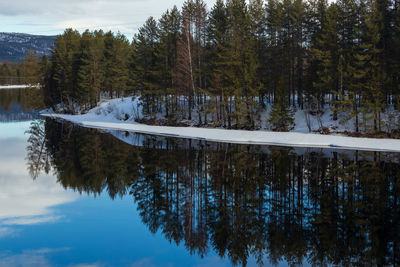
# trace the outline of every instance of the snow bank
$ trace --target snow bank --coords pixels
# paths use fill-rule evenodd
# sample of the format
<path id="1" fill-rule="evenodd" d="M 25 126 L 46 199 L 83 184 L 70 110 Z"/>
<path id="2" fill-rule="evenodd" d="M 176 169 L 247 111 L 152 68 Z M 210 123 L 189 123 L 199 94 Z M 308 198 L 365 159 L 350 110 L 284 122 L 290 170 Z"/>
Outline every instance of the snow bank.
<path id="1" fill-rule="evenodd" d="M 40 86 L 38 85 L 7 85 L 1 86 L 0 84 L 0 89 L 20 89 L 31 88 L 35 87 L 33 88 L 37 88 Z"/>
<path id="2" fill-rule="evenodd" d="M 157 135 L 169 137 L 184 138 L 204 140 L 219 142 L 245 144 L 270 145 L 297 147 L 312 147 L 327 148 L 361 150 L 400 152 L 400 140 L 390 139 L 357 138 L 337 135 L 326 135 L 296 132 L 279 132 L 235 130 L 183 127 L 152 126 L 137 123 L 133 120 L 142 116 L 138 99 L 124 98 L 101 103 L 103 104 L 84 115 L 42 114 L 47 117 L 63 119 L 80 125 L 84 127 L 112 130 L 120 130 L 144 134 Z"/>

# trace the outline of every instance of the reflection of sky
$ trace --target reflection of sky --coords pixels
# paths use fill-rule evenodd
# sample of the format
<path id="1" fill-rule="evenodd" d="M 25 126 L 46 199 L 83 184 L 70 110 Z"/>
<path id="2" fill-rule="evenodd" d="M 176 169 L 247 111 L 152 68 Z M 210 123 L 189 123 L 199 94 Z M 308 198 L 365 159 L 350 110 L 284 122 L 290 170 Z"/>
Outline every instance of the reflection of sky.
<path id="1" fill-rule="evenodd" d="M 20 151 L 14 151 L 20 154 L 24 152 L 23 158 L 25 157 L 25 153 L 26 141 L 28 137 L 25 133 L 26 130 L 28 130 L 31 122 L 30 121 L 26 121 L 24 122 L 14 122 L 0 123 L 0 140 L 5 147 L 6 148 L 11 146 L 7 144 L 10 140 L 18 141 L 21 146 L 24 146 L 24 149 Z M 5 157 L 5 155 L 0 155 L 0 157 Z"/>
<path id="2" fill-rule="evenodd" d="M 23 133 L 29 128 L 29 121 L 19 123 L 0 123 L 0 266 L 73 266 L 77 267 L 90 266 L 193 266 L 229 266 L 229 259 L 220 259 L 210 247 L 210 253 L 203 259 L 196 255 L 191 255 L 182 245 L 171 244 L 159 233 L 153 235 L 142 222 L 133 199 L 129 194 L 121 199 L 111 200 L 106 193 L 95 198 L 87 195 L 81 196 L 74 192 L 64 189 L 57 182 L 56 177 L 49 175 L 41 175 L 35 180 L 30 179 L 25 161 L 28 136 Z M 256 266 L 254 259 L 250 259 L 248 266 Z"/>
<path id="3" fill-rule="evenodd" d="M 142 222 L 132 198 L 129 196 L 113 201 L 105 194 L 95 198 L 91 196 L 80 196 L 76 193 L 63 189 L 54 176 L 50 175 L 41 175 L 35 181 L 30 178 L 25 161 L 28 136 L 23 133 L 29 128 L 29 121 L 19 123 L 0 123 L 0 266 L 155 266 L 220 266 L 229 265 L 227 260 L 221 261 L 214 253 L 204 259 L 191 255 L 182 245 L 178 246 L 171 244 L 160 234 L 153 235 Z"/>
<path id="4" fill-rule="evenodd" d="M 26 154 L 25 150 L 26 146 L 27 136 L 23 134 L 29 126 L 29 122 L 21 123 L 0 123 L 0 146 L 1 148 L 0 157 L 0 230 L 2 237 L 7 234 L 6 228 L 10 233 L 14 232 L 11 226 L 18 225 L 30 225 L 53 221 L 57 220 L 59 217 L 55 215 L 51 207 L 76 200 L 77 196 L 65 191 L 57 183 L 55 178 L 49 175 L 45 175 L 34 181 L 30 177 L 28 173 L 24 158 Z"/>

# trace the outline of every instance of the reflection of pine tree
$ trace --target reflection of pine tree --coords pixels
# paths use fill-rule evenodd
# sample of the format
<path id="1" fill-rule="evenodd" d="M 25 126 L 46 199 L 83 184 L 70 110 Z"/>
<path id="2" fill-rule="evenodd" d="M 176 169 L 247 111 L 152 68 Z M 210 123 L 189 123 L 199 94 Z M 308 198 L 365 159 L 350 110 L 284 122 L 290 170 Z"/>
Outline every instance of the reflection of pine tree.
<path id="1" fill-rule="evenodd" d="M 45 126 L 44 121 L 40 120 L 41 121 L 32 121 L 30 128 L 25 134 L 30 134 L 28 141 L 29 145 L 27 147 L 27 158 L 26 158 L 28 165 L 28 169 L 30 174 L 33 179 L 36 179 L 43 170 L 47 175 L 51 168 L 49 160 L 49 155 L 45 145 L 46 143 L 46 137 L 44 128 Z"/>
<path id="2" fill-rule="evenodd" d="M 283 260 L 294 265 L 307 261 L 315 265 L 356 265 L 361 258 L 367 265 L 399 265 L 399 259 L 392 257 L 399 242 L 399 189 L 399 166 L 383 154 L 366 152 L 342 155 L 337 153 L 304 152 L 298 155 L 291 148 L 270 148 L 268 152 L 261 147 L 169 140 L 161 143 L 158 137 L 146 137 L 142 147 L 133 147 L 91 130 L 76 128 L 49 122 L 45 146 L 62 185 L 83 192 L 97 194 L 107 189 L 110 197 L 126 194 L 128 188 L 136 203 L 142 220 L 152 232 L 160 231 L 169 241 L 179 244 L 183 242 L 189 252 L 203 256 L 213 249 L 222 257 L 227 256 L 235 265 L 245 265 L 251 256 L 257 257 L 259 263 L 268 256 L 269 262 L 278 263 Z"/>

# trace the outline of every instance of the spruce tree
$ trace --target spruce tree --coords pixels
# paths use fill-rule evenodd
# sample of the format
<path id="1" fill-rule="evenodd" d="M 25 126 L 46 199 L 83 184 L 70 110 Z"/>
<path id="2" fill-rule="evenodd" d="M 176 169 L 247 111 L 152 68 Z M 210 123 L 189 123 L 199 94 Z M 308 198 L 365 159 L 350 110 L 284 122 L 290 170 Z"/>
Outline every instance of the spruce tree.
<path id="1" fill-rule="evenodd" d="M 128 89 L 128 62 L 130 50 L 130 46 L 128 41 L 125 36 L 119 33 L 115 35 L 111 32 L 107 32 L 104 36 L 104 63 L 105 67 L 104 82 L 104 88 L 109 92 L 109 96 L 112 97 L 116 96 L 117 97 L 123 96 L 125 91 Z"/>
<path id="2" fill-rule="evenodd" d="M 82 34 L 81 41 L 81 47 L 80 66 L 78 72 L 78 80 L 77 85 L 80 90 L 80 97 L 82 104 L 88 109 L 92 108 L 97 105 L 97 104 L 100 99 L 100 93 L 102 89 L 104 79 L 103 66 L 103 57 L 104 43 L 103 32 L 92 32 L 86 31 Z"/>
<path id="3" fill-rule="evenodd" d="M 23 71 L 25 78 L 24 83 L 27 84 L 31 85 L 35 85 L 39 83 L 40 77 L 39 79 L 40 74 L 39 55 L 32 49 L 30 49 L 27 54 L 23 63 L 22 62 Z"/>
<path id="4" fill-rule="evenodd" d="M 210 86 L 208 89 L 208 94 L 213 97 L 213 101 L 215 104 L 211 106 L 209 112 L 213 112 L 210 110 L 215 110 L 216 115 L 215 116 L 216 124 L 230 127 L 230 116 L 228 119 L 228 94 L 226 90 L 227 85 L 230 81 L 225 70 L 229 67 L 229 58 L 226 56 L 228 43 L 228 29 L 227 10 L 223 0 L 217 0 L 215 4 L 209 13 L 207 34 L 208 32 L 208 54 L 209 56 L 208 67 L 213 70 L 209 76 L 209 82 Z"/>
<path id="5" fill-rule="evenodd" d="M 375 1 L 371 0 L 368 3 L 368 11 L 367 16 L 364 22 L 365 27 L 364 32 L 364 43 L 365 63 L 364 67 L 366 72 L 365 89 L 366 100 L 364 104 L 365 108 L 372 112 L 373 128 L 374 132 L 379 132 L 382 130 L 381 119 L 381 113 L 386 106 L 385 95 L 385 85 L 387 85 L 387 79 L 385 65 L 385 59 L 384 50 L 380 49 L 379 46 L 382 38 L 381 34 L 384 26 L 382 22 L 382 13 L 379 12 L 379 3 Z"/>
<path id="6" fill-rule="evenodd" d="M 294 123 L 293 112 L 288 106 L 288 98 L 285 84 L 285 80 L 282 74 L 277 87 L 274 99 L 274 103 L 270 112 L 269 122 L 272 126 L 272 130 L 277 131 L 286 131 L 290 130 L 294 127 Z"/>
<path id="7" fill-rule="evenodd" d="M 176 6 L 170 11 L 165 12 L 159 21 L 159 42 L 155 53 L 156 59 L 155 64 L 157 80 L 159 78 L 162 91 L 162 95 L 163 99 L 162 104 L 165 110 L 165 116 L 169 119 L 174 119 L 176 110 L 175 99 L 170 96 L 173 94 L 173 70 L 176 63 L 177 49 L 177 38 L 179 34 L 181 23 L 180 13 Z"/>
<path id="8" fill-rule="evenodd" d="M 254 114 L 256 106 L 254 98 L 258 93 L 259 89 L 259 85 L 256 80 L 258 63 L 256 53 L 255 42 L 251 35 L 251 21 L 248 10 L 248 6 L 244 0 L 232 0 L 227 2 L 228 27 L 230 28 L 230 33 L 228 47 L 228 53 L 231 60 L 230 73 L 231 71 L 231 82 L 230 86 L 233 93 L 233 106 L 232 115 L 236 123 L 236 127 L 254 127 L 255 123 L 255 119 Z"/>
<path id="9" fill-rule="evenodd" d="M 135 37 L 134 43 L 135 47 L 135 69 L 134 71 L 136 79 L 136 90 L 140 92 L 143 103 L 143 110 L 144 114 L 154 117 L 159 112 L 159 96 L 162 92 L 159 79 L 158 81 L 156 63 L 157 59 L 156 54 L 157 44 L 159 40 L 159 32 L 156 21 L 151 16 L 139 30 L 139 33 Z"/>
<path id="10" fill-rule="evenodd" d="M 341 91 L 342 75 L 340 65 L 340 61 L 342 58 L 340 54 L 339 33 L 339 26 L 337 20 L 339 8 L 336 4 L 331 4 L 327 10 L 325 19 L 321 28 L 321 32 L 317 35 L 312 47 L 311 48 L 313 55 L 313 62 L 316 74 L 313 84 L 316 96 L 318 99 L 319 104 L 323 106 L 323 100 L 326 94 L 329 93 L 336 92 L 333 100 L 338 100 L 337 94 Z M 338 103 L 334 103 L 333 120 L 337 120 L 338 116 Z"/>
<path id="11" fill-rule="evenodd" d="M 54 64 L 53 76 L 54 82 L 49 90 L 55 90 L 59 91 L 54 95 L 59 95 L 57 102 L 63 104 L 65 109 L 69 112 L 74 113 L 77 111 L 75 106 L 79 97 L 79 93 L 77 85 L 77 73 L 79 64 L 80 48 L 80 33 L 71 29 L 67 29 L 64 33 L 55 40 L 55 48 L 52 54 L 52 64 Z"/>

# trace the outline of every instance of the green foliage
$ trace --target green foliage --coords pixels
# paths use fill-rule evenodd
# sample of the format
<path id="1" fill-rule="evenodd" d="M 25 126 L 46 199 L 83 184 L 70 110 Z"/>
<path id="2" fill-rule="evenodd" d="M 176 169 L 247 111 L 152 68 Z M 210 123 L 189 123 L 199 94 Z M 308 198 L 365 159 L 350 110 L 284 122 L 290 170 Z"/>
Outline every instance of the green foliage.
<path id="1" fill-rule="evenodd" d="M 186 0 L 180 11 L 176 6 L 163 14 L 159 20 L 150 17 L 135 35 L 131 44 L 120 34 L 87 31 L 82 34 L 70 29 L 57 38 L 49 63 L 43 65 L 46 72 L 43 84 L 45 88 L 45 101 L 48 105 L 63 104 L 67 112 L 83 111 L 96 105 L 101 95 L 112 97 L 134 94 L 141 96 L 144 115 L 150 118 L 158 118 L 161 114 L 171 123 L 188 119 L 199 125 L 208 124 L 230 128 L 257 129 L 260 124 L 261 115 L 267 106 L 274 106 L 272 115 L 274 128 L 290 128 L 291 122 L 289 110 L 304 109 L 304 102 L 316 101 L 318 111 L 326 110 L 326 104 L 331 108 L 333 119 L 343 122 L 354 121 L 355 130 L 371 128 L 376 132 L 382 129 L 381 113 L 389 106 L 400 107 L 400 14 L 398 1 L 357 0 L 340 0 L 330 3 L 326 0 L 251 0 L 219 0 L 208 10 L 204 0 Z M 10 77 L 19 72 L 3 64 L 0 68 L 0 82 L 5 82 L 3 77 Z"/>
<path id="2" fill-rule="evenodd" d="M 41 67 L 41 61 L 38 54 L 34 50 L 30 49 L 26 54 L 25 60 L 20 63 L 15 63 L 3 62 L 0 66 L 0 85 L 31 85 L 36 86 L 37 84 L 42 82 L 43 73 Z"/>
<path id="3" fill-rule="evenodd" d="M 269 123 L 272 125 L 273 130 L 278 131 L 286 131 L 290 130 L 294 127 L 294 123 L 293 112 L 288 106 L 288 100 L 285 94 L 285 82 L 282 76 L 278 84 L 277 92 L 275 94 L 274 104 L 270 113 Z"/>
<path id="4" fill-rule="evenodd" d="M 82 51 L 80 57 L 80 64 L 78 72 L 78 79 L 77 83 L 80 91 L 79 98 L 80 102 L 85 104 L 89 109 L 97 105 L 100 93 L 103 89 L 104 77 L 104 49 L 104 35 L 102 31 L 94 32 L 85 31 L 82 35 L 80 42 L 80 50 Z"/>
<path id="5" fill-rule="evenodd" d="M 51 54 L 50 63 L 46 64 L 46 72 L 44 76 L 45 98 L 47 105 L 52 106 L 61 103 L 66 111 L 71 113 L 80 112 L 96 106 L 101 94 L 107 94 L 111 97 L 118 97 L 123 96 L 125 92 L 129 90 L 129 76 L 128 65 L 131 52 L 131 46 L 125 36 L 108 32 L 104 34 L 101 30 L 92 32 L 86 31 L 82 34 L 71 29 L 67 29 L 64 34 L 57 37 L 55 41 L 55 46 Z"/>

